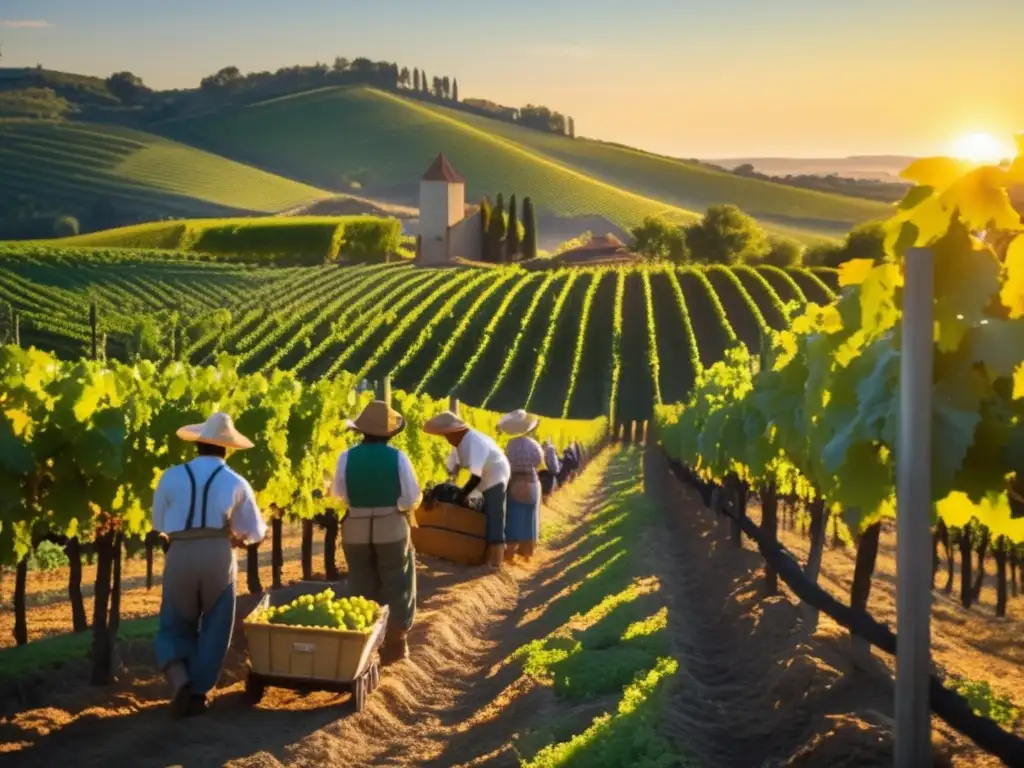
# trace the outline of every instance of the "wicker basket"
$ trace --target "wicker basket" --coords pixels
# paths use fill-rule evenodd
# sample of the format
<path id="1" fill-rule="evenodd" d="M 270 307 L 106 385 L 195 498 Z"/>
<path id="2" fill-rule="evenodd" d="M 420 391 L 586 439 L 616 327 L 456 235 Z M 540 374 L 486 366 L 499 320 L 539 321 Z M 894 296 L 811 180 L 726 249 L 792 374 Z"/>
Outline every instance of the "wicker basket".
<path id="1" fill-rule="evenodd" d="M 378 620 L 369 633 L 321 628 L 305 628 L 253 622 L 255 613 L 270 607 L 270 596 L 266 595 L 243 623 L 248 647 L 252 671 L 260 676 L 301 681 L 333 683 L 350 682 L 363 674 L 372 661 L 373 655 L 383 642 L 389 611 L 388 606 L 382 606 Z"/>
<path id="2" fill-rule="evenodd" d="M 446 503 L 437 503 L 429 507 L 422 506 L 415 512 L 416 526 L 412 530 L 412 539 L 417 552 L 465 565 L 481 565 L 486 558 L 486 516 L 484 512 Z"/>

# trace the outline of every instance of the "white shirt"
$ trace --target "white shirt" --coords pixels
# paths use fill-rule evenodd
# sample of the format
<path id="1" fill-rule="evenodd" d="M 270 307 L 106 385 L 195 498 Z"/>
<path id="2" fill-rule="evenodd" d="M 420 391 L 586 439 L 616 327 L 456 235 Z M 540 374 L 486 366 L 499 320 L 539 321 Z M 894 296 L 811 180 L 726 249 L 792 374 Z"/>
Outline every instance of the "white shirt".
<path id="1" fill-rule="evenodd" d="M 422 500 L 421 489 L 413 467 L 409 459 L 404 452 L 398 450 L 398 470 L 400 485 L 400 495 L 398 499 L 397 506 L 400 511 L 409 511 L 417 508 Z M 346 474 L 348 449 L 340 454 L 336 467 L 332 488 L 332 495 L 344 501 L 345 505 L 350 506 L 346 483 Z"/>
<path id="2" fill-rule="evenodd" d="M 453 449 L 448 460 L 448 469 L 453 472 L 460 466 L 481 479 L 478 489 L 481 493 L 500 484 L 508 485 L 511 474 L 510 464 L 505 454 L 492 438 L 474 429 L 470 429 L 465 435 L 457 448 Z"/>
<path id="3" fill-rule="evenodd" d="M 229 528 L 234 535 L 249 544 L 260 542 L 266 534 L 266 527 L 250 484 L 233 470 L 220 457 L 200 456 L 188 463 L 195 480 L 195 491 L 193 529 L 202 527 L 202 506 L 204 487 L 218 466 L 225 466 L 213 480 L 208 497 L 206 527 L 214 529 Z M 185 465 L 177 465 L 162 473 L 154 495 L 152 525 L 154 530 L 170 535 L 186 530 L 192 499 L 192 488 Z"/>

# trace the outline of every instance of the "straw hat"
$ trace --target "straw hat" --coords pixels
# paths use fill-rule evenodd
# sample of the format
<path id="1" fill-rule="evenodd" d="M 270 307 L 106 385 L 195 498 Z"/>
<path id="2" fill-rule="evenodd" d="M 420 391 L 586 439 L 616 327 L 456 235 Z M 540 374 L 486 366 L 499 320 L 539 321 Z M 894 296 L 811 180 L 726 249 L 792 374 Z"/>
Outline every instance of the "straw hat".
<path id="1" fill-rule="evenodd" d="M 520 409 L 501 416 L 498 422 L 498 429 L 501 431 L 513 436 L 523 435 L 531 433 L 539 425 L 539 418 L 529 415 L 524 409 Z"/>
<path id="2" fill-rule="evenodd" d="M 468 430 L 469 426 L 456 415 L 449 411 L 445 411 L 427 421 L 423 426 L 423 431 L 430 435 L 442 436 Z"/>
<path id="3" fill-rule="evenodd" d="M 368 404 L 358 418 L 348 421 L 348 427 L 365 435 L 383 438 L 390 438 L 402 431 L 406 425 L 405 419 L 384 401 L 374 400 Z"/>
<path id="4" fill-rule="evenodd" d="M 253 442 L 236 430 L 231 416 L 222 412 L 215 412 L 203 423 L 184 426 L 177 430 L 177 436 L 185 441 L 198 442 L 219 446 L 228 449 L 244 450 L 254 447 Z"/>

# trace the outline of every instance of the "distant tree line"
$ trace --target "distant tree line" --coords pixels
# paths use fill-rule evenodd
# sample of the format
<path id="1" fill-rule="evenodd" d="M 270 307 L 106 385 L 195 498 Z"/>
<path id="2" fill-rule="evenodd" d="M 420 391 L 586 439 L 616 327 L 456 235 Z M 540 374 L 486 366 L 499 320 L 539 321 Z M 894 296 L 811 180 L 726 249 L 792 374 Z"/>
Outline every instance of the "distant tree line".
<path id="1" fill-rule="evenodd" d="M 32 195 L 21 193 L 6 193 L 0 189 L 0 240 L 42 239 L 73 236 L 83 232 L 95 231 L 143 221 L 143 217 L 122 210 L 103 197 L 88 207 L 78 208 L 55 207 L 51 204 L 41 202 Z"/>
<path id="2" fill-rule="evenodd" d="M 659 217 L 648 217 L 639 225 L 630 230 L 634 252 L 649 260 L 664 260 L 676 263 L 765 264 L 781 267 L 806 266 L 821 266 L 836 267 L 849 260 L 866 258 L 878 262 L 886 261 L 885 232 L 880 223 L 870 223 L 854 227 L 840 243 L 825 243 L 805 248 L 793 240 L 768 234 L 749 216 L 733 205 L 716 205 L 710 207 L 700 221 L 682 226 Z"/>
<path id="3" fill-rule="evenodd" d="M 756 171 L 753 165 L 748 163 L 730 170 L 719 166 L 715 167 L 743 177 L 764 180 L 795 187 L 875 200 L 883 202 L 899 202 L 910 188 L 909 184 L 889 182 L 872 179 L 849 178 L 834 174 L 823 175 L 805 174 L 778 176 L 772 176 Z"/>
<path id="4" fill-rule="evenodd" d="M 482 199 L 480 205 L 480 217 L 482 252 L 481 257 L 484 262 L 499 264 L 508 264 L 531 260 L 537 258 L 537 229 L 535 209 L 531 198 L 527 197 L 523 198 L 521 216 L 517 208 L 516 195 L 511 195 L 506 211 L 503 193 L 498 193 L 494 203 L 486 194 Z"/>
<path id="5" fill-rule="evenodd" d="M 410 69 L 388 61 L 376 61 L 363 57 L 352 59 L 337 57 L 332 64 L 295 65 L 272 71 L 242 73 L 237 66 L 226 66 L 202 79 L 198 89 L 157 91 L 148 87 L 139 76 L 127 71 L 117 72 L 105 79 L 39 69 L 10 70 L 0 81 L 0 116 L 59 118 L 72 112 L 81 111 L 94 118 L 164 119 L 224 104 L 246 104 L 306 90 L 336 85 L 363 84 L 433 102 L 442 102 L 453 108 L 522 125 L 537 130 L 575 137 L 575 124 L 571 118 L 547 107 L 530 104 L 519 108 L 508 107 L 483 99 L 461 99 L 457 79 L 447 76 L 430 76 L 421 68 Z"/>

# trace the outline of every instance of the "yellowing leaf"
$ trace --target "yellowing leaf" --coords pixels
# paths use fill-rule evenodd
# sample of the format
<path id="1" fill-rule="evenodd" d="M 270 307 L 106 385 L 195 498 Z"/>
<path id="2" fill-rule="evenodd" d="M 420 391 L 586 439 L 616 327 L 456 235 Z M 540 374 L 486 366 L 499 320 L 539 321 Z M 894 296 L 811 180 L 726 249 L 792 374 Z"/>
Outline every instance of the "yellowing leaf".
<path id="1" fill-rule="evenodd" d="M 935 188 L 943 188 L 951 184 L 969 169 L 970 165 L 965 162 L 946 157 L 922 158 L 913 162 L 900 174 L 902 178 L 922 186 L 927 186 Z"/>
<path id="2" fill-rule="evenodd" d="M 1006 278 L 1000 293 L 1001 302 L 1009 309 L 1010 318 L 1024 317 L 1024 234 L 1015 238 L 1008 247 L 1005 262 Z"/>
<path id="3" fill-rule="evenodd" d="M 839 268 L 839 286 L 843 287 L 862 284 L 867 278 L 874 266 L 872 259 L 855 259 L 843 263 Z"/>
<path id="4" fill-rule="evenodd" d="M 960 216 L 971 229 L 980 230 L 993 226 L 997 228 L 1013 230 L 1019 228 L 1021 223 L 1020 216 L 1011 204 L 1005 188 L 1008 181 L 1006 172 L 996 167 L 980 167 L 961 177 L 942 194 L 942 200 L 947 209 L 959 209 Z"/>
<path id="5" fill-rule="evenodd" d="M 4 416 L 8 419 L 11 425 L 12 432 L 17 436 L 22 437 L 25 435 L 28 428 L 32 423 L 32 417 L 24 411 L 19 409 L 9 409 L 4 412 Z"/>
<path id="6" fill-rule="evenodd" d="M 1024 362 L 1015 371 L 1014 376 L 1013 399 L 1019 399 L 1024 398 Z"/>

